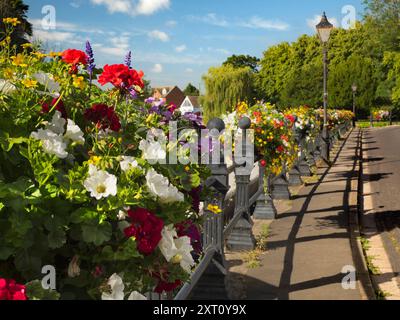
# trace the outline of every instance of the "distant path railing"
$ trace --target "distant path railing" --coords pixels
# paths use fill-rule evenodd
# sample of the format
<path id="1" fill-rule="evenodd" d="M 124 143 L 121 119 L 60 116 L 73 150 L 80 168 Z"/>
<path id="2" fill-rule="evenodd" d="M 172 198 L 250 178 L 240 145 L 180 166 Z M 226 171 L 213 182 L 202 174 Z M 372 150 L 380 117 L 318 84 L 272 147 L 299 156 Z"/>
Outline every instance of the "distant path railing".
<path id="1" fill-rule="evenodd" d="M 233 251 L 239 251 L 254 250 L 256 243 L 252 230 L 253 224 L 250 208 L 255 207 L 253 217 L 262 220 L 272 220 L 276 218 L 277 212 L 272 199 L 290 199 L 289 186 L 302 184 L 301 176 L 311 176 L 311 169 L 321 157 L 322 139 L 320 132 L 315 139 L 308 141 L 307 137 L 296 136 L 296 141 L 300 148 L 299 157 L 292 168 L 287 168 L 285 163 L 281 174 L 275 177 L 271 176 L 265 177 L 265 169 L 259 162 L 255 165 L 252 174 L 243 170 L 244 163 L 235 163 L 229 167 L 225 164 L 223 150 L 221 150 L 221 164 L 215 165 L 210 165 L 212 175 L 205 183 L 213 192 L 213 197 L 207 200 L 204 205 L 203 248 L 203 255 L 189 282 L 185 284 L 173 299 L 178 300 L 196 299 L 194 300 L 228 299 L 226 288 L 227 267 L 225 257 L 225 246 Z M 348 121 L 331 129 L 330 134 L 330 148 L 352 128 L 352 122 Z M 221 119 L 215 118 L 208 123 L 208 130 L 216 132 L 222 132 L 226 126 Z M 236 189 L 234 195 L 235 200 L 234 207 L 230 211 L 225 205 L 228 201 L 227 194 L 234 185 Z M 245 138 L 245 133 L 250 127 L 250 121 L 247 117 L 240 121 L 239 125 Z M 207 210 L 209 204 L 217 205 L 223 212 L 217 215 Z M 251 175 L 255 176 L 256 189 L 253 193 L 249 190 L 252 182 Z M 235 184 L 230 186 L 229 177 L 235 174 Z M 245 152 L 248 146 L 244 146 L 242 151 Z M 267 188 L 264 187 L 267 180 Z"/>

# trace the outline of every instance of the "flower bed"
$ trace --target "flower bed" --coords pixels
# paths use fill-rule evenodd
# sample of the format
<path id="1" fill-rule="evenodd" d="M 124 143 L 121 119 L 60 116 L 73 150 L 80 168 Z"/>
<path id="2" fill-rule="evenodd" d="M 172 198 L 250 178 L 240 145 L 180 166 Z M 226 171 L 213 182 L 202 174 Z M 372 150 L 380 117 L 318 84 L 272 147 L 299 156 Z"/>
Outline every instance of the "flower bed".
<path id="1" fill-rule="evenodd" d="M 201 119 L 189 113 L 182 118 L 176 107 L 143 98 L 143 73 L 132 68 L 129 53 L 125 63 L 96 68 L 92 48 L 88 42 L 85 51 L 72 49 L 59 53 L 44 54 L 36 47 L 29 44 L 19 53 L 9 46 L 8 36 L 13 32 L 13 23 L 6 21 L 7 35 L 0 48 L 0 165 L 0 299 L 33 299 L 52 298 L 73 299 L 143 299 L 145 293 L 153 291 L 160 293 L 173 291 L 189 279 L 197 257 L 201 254 L 199 204 L 201 182 L 208 176 L 208 168 L 193 164 L 162 165 L 149 160 L 165 160 L 167 151 L 162 142 L 163 134 L 169 134 L 169 121 L 178 121 L 178 127 L 197 129 L 202 128 Z M 50 265 L 56 269 L 56 291 L 47 291 L 39 285 L 42 267 Z M 101 85 L 109 85 L 111 89 L 103 90 L 92 84 L 96 78 Z M 147 132 L 155 128 L 160 130 L 146 139 Z M 189 139 L 182 139 L 178 143 L 187 144 Z"/>

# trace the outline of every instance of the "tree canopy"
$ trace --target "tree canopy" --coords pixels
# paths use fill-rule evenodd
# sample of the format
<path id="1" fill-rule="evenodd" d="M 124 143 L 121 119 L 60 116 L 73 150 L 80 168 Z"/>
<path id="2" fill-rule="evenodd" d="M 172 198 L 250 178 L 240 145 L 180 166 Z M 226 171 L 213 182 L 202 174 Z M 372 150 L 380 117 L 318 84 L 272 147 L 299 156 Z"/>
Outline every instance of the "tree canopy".
<path id="1" fill-rule="evenodd" d="M 26 16 L 29 6 L 25 4 L 22 0 L 0 0 L 0 40 L 5 31 L 5 27 L 3 22 L 3 18 L 17 18 L 22 23 L 15 27 L 15 31 L 11 38 L 11 44 L 19 46 L 20 45 L 29 42 L 26 38 L 28 36 L 32 36 L 32 25 L 28 21 Z"/>
<path id="2" fill-rule="evenodd" d="M 233 55 L 229 57 L 228 57 L 226 61 L 222 64 L 225 65 L 230 65 L 234 67 L 235 68 L 241 68 L 248 67 L 254 72 L 258 72 L 259 64 L 260 60 L 256 57 L 255 57 L 248 55 Z"/>
<path id="3" fill-rule="evenodd" d="M 195 86 L 190 83 L 189 83 L 186 88 L 185 87 L 184 94 L 187 96 L 198 96 L 200 95 L 200 91 Z"/>
<path id="4" fill-rule="evenodd" d="M 250 68 L 235 68 L 229 64 L 224 66 L 210 68 L 208 74 L 203 77 L 205 83 L 206 93 L 201 102 L 203 106 L 205 120 L 208 120 L 215 116 L 219 116 L 234 109 L 237 103 L 241 101 L 250 101 L 254 95 L 254 90 L 253 86 L 254 82 L 254 75 Z"/>

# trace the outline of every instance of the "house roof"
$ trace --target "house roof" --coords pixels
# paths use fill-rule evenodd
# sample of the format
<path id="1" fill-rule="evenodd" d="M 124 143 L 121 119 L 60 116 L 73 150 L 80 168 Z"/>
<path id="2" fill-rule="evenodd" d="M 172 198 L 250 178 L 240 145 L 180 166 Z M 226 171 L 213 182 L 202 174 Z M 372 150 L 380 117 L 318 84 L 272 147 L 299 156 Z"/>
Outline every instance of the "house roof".
<path id="1" fill-rule="evenodd" d="M 177 87 L 175 86 L 164 86 L 162 87 L 154 87 L 153 89 L 153 93 L 157 92 L 158 91 L 161 95 L 164 89 L 167 91 L 167 95 L 175 88 Z M 163 97 L 166 97 L 166 95 L 163 95 Z"/>
<path id="2" fill-rule="evenodd" d="M 199 97 L 200 96 L 188 96 L 188 98 L 195 109 L 196 108 L 200 108 Z"/>
<path id="3" fill-rule="evenodd" d="M 165 96 L 167 104 L 173 104 L 179 107 L 179 105 L 180 107 L 185 99 L 185 96 L 183 92 L 179 89 L 180 88 L 176 86 Z"/>

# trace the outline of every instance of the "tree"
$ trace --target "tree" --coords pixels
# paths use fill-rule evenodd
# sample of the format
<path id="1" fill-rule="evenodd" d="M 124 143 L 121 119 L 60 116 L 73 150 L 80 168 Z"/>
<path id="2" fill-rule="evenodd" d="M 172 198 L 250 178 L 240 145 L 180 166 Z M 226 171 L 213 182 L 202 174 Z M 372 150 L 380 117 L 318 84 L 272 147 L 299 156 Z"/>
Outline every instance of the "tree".
<path id="1" fill-rule="evenodd" d="M 367 9 L 365 18 L 366 22 L 371 28 L 373 30 L 373 34 L 379 41 L 383 45 L 385 50 L 391 51 L 395 50 L 400 52 L 400 26 L 399 22 L 400 14 L 400 2 L 396 0 L 364 0 Z"/>
<path id="2" fill-rule="evenodd" d="M 25 38 L 28 36 L 32 36 L 32 26 L 27 20 L 27 12 L 30 6 L 24 4 L 22 0 L 0 0 L 0 40 L 3 35 L 5 30 L 5 27 L 2 20 L 7 17 L 18 18 L 22 23 L 15 27 L 15 30 L 11 38 L 11 44 L 19 46 L 29 41 Z"/>
<path id="3" fill-rule="evenodd" d="M 329 95 L 329 102 L 330 106 L 335 108 L 352 109 L 353 99 L 352 84 L 357 84 L 356 103 L 358 116 L 359 115 L 367 116 L 375 104 L 377 86 L 376 67 L 375 63 L 370 57 L 366 57 L 356 54 L 354 54 L 347 59 L 342 61 L 334 67 L 330 73 L 328 85 Z"/>
<path id="4" fill-rule="evenodd" d="M 231 57 L 227 58 L 227 60 L 222 64 L 225 65 L 230 65 L 234 67 L 235 68 L 241 68 L 248 67 L 255 73 L 259 72 L 258 71 L 260 61 L 261 60 L 256 57 L 255 57 L 248 55 L 232 55 Z"/>
<path id="5" fill-rule="evenodd" d="M 321 106 L 323 102 L 323 83 L 322 62 L 314 62 L 303 66 L 298 69 L 293 69 L 288 76 L 286 84 L 282 91 L 279 106 L 284 108 L 287 107 L 294 107 L 302 105 Z"/>
<path id="6" fill-rule="evenodd" d="M 218 67 L 214 67 L 210 68 L 207 75 L 203 76 L 203 79 L 205 83 L 206 92 L 205 96 L 201 99 L 204 111 L 204 116 L 206 121 L 214 117 L 220 116 L 235 109 L 238 102 L 245 101 L 249 102 L 254 98 L 253 93 L 254 95 L 254 74 L 249 67 L 241 68 L 235 68 L 229 65 Z"/>
<path id="7" fill-rule="evenodd" d="M 189 83 L 186 88 L 185 87 L 184 94 L 187 96 L 199 96 L 200 94 L 200 93 L 199 89 L 198 89 L 190 83 Z"/>

